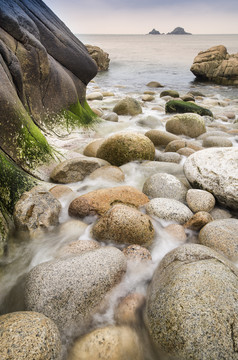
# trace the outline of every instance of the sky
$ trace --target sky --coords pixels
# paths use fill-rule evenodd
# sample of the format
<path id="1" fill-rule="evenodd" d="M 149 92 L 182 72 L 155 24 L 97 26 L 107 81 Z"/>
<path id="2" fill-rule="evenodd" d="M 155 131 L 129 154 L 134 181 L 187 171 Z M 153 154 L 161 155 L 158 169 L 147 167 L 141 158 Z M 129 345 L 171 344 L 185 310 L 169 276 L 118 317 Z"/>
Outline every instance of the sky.
<path id="1" fill-rule="evenodd" d="M 50 8 L 70 29 L 74 34 L 146 34 L 154 28 L 162 33 L 171 32 L 174 28 L 179 26 L 184 28 L 186 32 L 197 34 L 238 34 L 238 0 L 200 0 L 196 1 L 190 0 L 43 0 Z"/>

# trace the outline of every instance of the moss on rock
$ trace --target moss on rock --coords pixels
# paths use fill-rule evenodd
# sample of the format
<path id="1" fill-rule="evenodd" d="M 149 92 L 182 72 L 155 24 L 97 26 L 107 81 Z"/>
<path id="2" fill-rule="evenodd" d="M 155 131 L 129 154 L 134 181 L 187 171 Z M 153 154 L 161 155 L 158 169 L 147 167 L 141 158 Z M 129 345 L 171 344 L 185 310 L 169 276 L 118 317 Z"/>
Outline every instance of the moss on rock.
<path id="1" fill-rule="evenodd" d="M 211 111 L 209 109 L 201 107 L 196 104 L 179 100 L 171 100 L 167 102 L 165 106 L 165 112 L 168 113 L 196 113 L 202 116 L 209 116 L 213 117 L 213 115 Z"/>

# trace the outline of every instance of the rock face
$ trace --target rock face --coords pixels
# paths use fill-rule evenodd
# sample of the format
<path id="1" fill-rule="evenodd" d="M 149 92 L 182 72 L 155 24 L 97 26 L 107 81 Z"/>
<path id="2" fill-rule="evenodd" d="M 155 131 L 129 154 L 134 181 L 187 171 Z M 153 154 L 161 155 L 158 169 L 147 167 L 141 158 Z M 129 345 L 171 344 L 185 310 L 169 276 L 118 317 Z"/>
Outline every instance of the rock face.
<path id="1" fill-rule="evenodd" d="M 87 44 L 88 45 L 85 45 L 89 53 L 92 58 L 96 63 L 98 68 L 98 71 L 104 71 L 108 70 L 110 61 L 109 56 L 109 54 L 101 49 L 100 47 Z"/>
<path id="2" fill-rule="evenodd" d="M 28 310 L 40 312 L 52 319 L 56 324 L 62 334 L 66 334 L 70 329 L 75 331 L 74 335 L 77 336 L 77 329 L 81 326 L 83 322 L 88 320 L 104 298 L 108 291 L 110 291 L 121 279 L 126 270 L 126 259 L 120 250 L 112 247 L 104 247 L 73 257 L 64 258 L 43 263 L 33 268 L 27 276 L 25 288 L 25 303 Z"/>
<path id="3" fill-rule="evenodd" d="M 209 48 L 208 50 L 199 52 L 195 58 L 190 70 L 199 80 L 211 81 L 218 84 L 227 85 L 238 85 L 238 54 L 229 55 L 225 46 L 221 45 Z"/>
<path id="4" fill-rule="evenodd" d="M 104 141 L 100 146 L 97 152 L 97 157 L 98 157 L 107 161 L 112 165 L 120 166 L 131 161 L 140 160 L 154 160 L 155 153 L 155 149 L 153 144 L 151 140 L 147 137 L 141 134 L 135 133 L 120 133 L 111 136 Z"/>
<path id="5" fill-rule="evenodd" d="M 219 252 L 220 252 L 231 260 L 237 261 L 238 257 L 238 219 L 224 219 L 222 220 L 216 220 L 211 222 L 202 228 L 199 234 L 199 242 L 203 245 L 207 246 Z"/>
<path id="6" fill-rule="evenodd" d="M 166 129 L 167 131 L 177 135 L 183 134 L 190 137 L 197 137 L 202 134 L 206 132 L 206 128 L 204 120 L 201 115 L 190 113 L 186 113 L 184 114 L 179 114 L 175 115 L 170 119 L 166 122 Z"/>
<path id="7" fill-rule="evenodd" d="M 12 359 L 25 360 L 61 360 L 61 346 L 60 335 L 57 327 L 54 322 L 42 314 L 34 312 L 29 312 L 15 312 L 0 316 L 0 354 L 2 360 Z"/>
<path id="8" fill-rule="evenodd" d="M 237 268 L 220 254 L 204 246 L 195 244 L 188 244 L 177 248 L 165 256 L 154 274 L 147 296 L 147 301 L 145 313 L 145 320 L 151 336 L 157 348 L 158 353 L 162 351 L 173 359 L 185 360 L 190 359 L 198 360 L 205 359 L 220 359 L 233 360 L 237 359 L 237 345 L 238 301 L 238 275 Z"/>
<path id="9" fill-rule="evenodd" d="M 1 2 L 0 29 L 0 76 L 1 82 L 0 97 L 1 101 L 0 128 L 0 138 L 1 148 L 16 162 L 30 171 L 32 166 L 44 161 L 51 155 L 52 151 L 45 138 L 39 128 L 54 128 L 58 121 L 57 115 L 64 113 L 66 121 L 64 125 L 72 123 L 79 125 L 92 119 L 91 113 L 85 104 L 85 88 L 88 82 L 96 75 L 97 67 L 89 55 L 85 47 L 41 0 L 34 1 L 24 0 L 20 2 L 16 0 L 3 1 Z"/>
<path id="10" fill-rule="evenodd" d="M 104 215 L 95 223 L 92 229 L 92 233 L 95 238 L 100 241 L 107 242 L 114 242 L 120 244 L 138 244 L 144 246 L 148 246 L 152 243 L 154 236 L 154 229 L 151 220 L 149 216 L 142 213 L 138 210 L 129 206 L 121 204 L 115 205 Z"/>
<path id="11" fill-rule="evenodd" d="M 194 188 L 199 188 L 211 192 L 221 204 L 237 210 L 238 206 L 238 169 L 237 165 L 238 159 L 238 153 L 236 148 L 212 148 L 208 149 L 202 150 L 191 155 L 186 161 L 184 165 L 184 171 L 187 178 Z"/>
<path id="12" fill-rule="evenodd" d="M 125 360 L 123 359 L 132 360 L 136 359 L 139 360 L 143 360 L 143 354 L 141 345 L 138 337 L 135 331 L 131 328 L 127 326 L 108 326 L 106 327 L 97 329 L 77 340 L 73 346 L 70 353 L 68 360 L 85 360 L 92 359 L 96 360 L 102 359 L 109 360 Z"/>
<path id="13" fill-rule="evenodd" d="M 112 188 L 101 189 L 90 192 L 75 199 L 70 203 L 69 210 L 69 215 L 77 217 L 84 217 L 90 215 L 102 215 L 109 210 L 112 205 L 119 203 L 123 203 L 137 207 L 141 206 L 148 202 L 149 200 L 147 196 L 135 188 L 130 186 L 120 186 Z"/>
<path id="14" fill-rule="evenodd" d="M 176 27 L 172 32 L 167 33 L 167 35 L 191 35 L 191 33 L 189 33 L 185 32 L 184 28 L 180 27 Z"/>

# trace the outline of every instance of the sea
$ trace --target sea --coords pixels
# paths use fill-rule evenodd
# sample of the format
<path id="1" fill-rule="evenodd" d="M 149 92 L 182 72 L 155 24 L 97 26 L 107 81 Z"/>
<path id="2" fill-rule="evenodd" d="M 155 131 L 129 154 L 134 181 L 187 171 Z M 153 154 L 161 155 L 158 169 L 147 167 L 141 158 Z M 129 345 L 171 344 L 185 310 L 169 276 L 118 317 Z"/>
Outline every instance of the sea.
<path id="1" fill-rule="evenodd" d="M 234 98 L 238 98 L 238 87 L 224 86 L 220 86 L 212 84 L 195 82 L 195 77 L 190 70 L 192 64 L 194 59 L 200 51 L 204 51 L 216 45 L 224 45 L 230 55 L 238 52 L 238 34 L 226 35 L 158 35 L 94 35 L 76 34 L 82 43 L 98 46 L 109 54 L 110 62 L 110 66 L 108 71 L 98 73 L 96 77 L 96 82 L 102 89 L 115 91 L 116 86 L 124 88 L 123 92 L 142 92 L 149 89 L 145 85 L 151 81 L 158 81 L 167 89 L 172 89 L 185 92 L 195 87 L 208 95 L 216 93 L 226 97 Z"/>

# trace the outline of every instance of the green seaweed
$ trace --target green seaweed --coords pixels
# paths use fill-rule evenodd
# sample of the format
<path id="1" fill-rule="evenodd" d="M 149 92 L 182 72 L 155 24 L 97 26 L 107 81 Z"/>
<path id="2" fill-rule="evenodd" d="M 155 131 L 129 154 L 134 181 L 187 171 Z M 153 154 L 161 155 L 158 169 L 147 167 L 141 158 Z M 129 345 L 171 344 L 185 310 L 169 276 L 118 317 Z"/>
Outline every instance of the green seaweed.
<path id="1" fill-rule="evenodd" d="M 2 204 L 9 213 L 13 214 L 14 207 L 16 203 L 24 192 L 30 190 L 33 186 L 37 185 L 37 181 L 32 177 L 26 173 L 15 164 L 5 153 L 0 150 L 0 169 L 1 173 L 0 184 L 0 200 Z"/>
<path id="2" fill-rule="evenodd" d="M 73 104 L 68 108 L 70 109 L 64 109 L 62 113 L 62 114 L 66 120 L 67 129 L 72 128 L 81 127 L 81 126 L 85 127 L 89 127 L 93 125 L 98 119 L 97 115 L 93 112 L 86 101 L 85 100 L 82 106 L 78 100 L 77 103 Z"/>
<path id="3" fill-rule="evenodd" d="M 202 116 L 208 116 L 213 117 L 213 115 L 211 111 L 209 109 L 201 107 L 196 104 L 179 100 L 171 100 L 167 102 L 165 106 L 165 112 L 168 113 L 196 113 Z"/>

